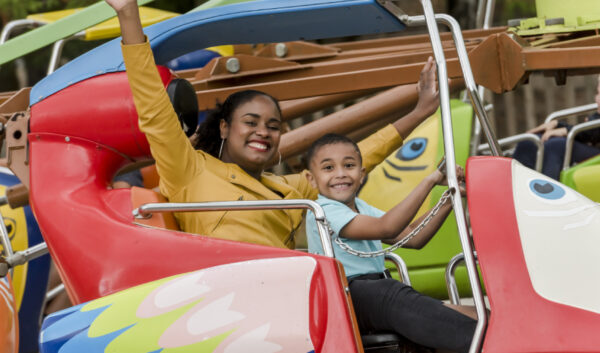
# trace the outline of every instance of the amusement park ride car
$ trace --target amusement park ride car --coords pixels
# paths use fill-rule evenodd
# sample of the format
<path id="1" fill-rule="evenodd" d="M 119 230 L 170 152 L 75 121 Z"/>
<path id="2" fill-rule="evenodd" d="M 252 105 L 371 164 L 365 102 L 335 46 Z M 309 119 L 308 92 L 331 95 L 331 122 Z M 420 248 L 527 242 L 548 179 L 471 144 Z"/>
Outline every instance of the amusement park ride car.
<path id="1" fill-rule="evenodd" d="M 532 71 L 560 72 L 559 77 L 584 69 L 598 72 L 600 47 L 588 46 L 541 48 L 527 46 L 522 38 L 506 33 L 506 28 L 460 32 L 457 22 L 448 15 L 434 14 L 429 0 L 421 0 L 425 16 L 407 16 L 390 0 L 267 0 L 235 4 L 182 15 L 145 29 L 166 87 L 176 76 L 162 65 L 191 51 L 216 45 L 272 43 L 234 56 L 216 58 L 203 68 L 177 73 L 192 82 L 202 111 L 238 89 L 261 89 L 282 101 L 286 120 L 358 97 L 371 96 L 362 102 L 285 134 L 280 147 L 284 159 L 299 154 L 319 135 L 330 130 L 359 138 L 385 124 L 417 99 L 413 84 L 432 48 L 439 79 L 443 144 L 449 186 L 452 190 L 456 226 L 479 319 L 470 352 L 597 352 L 600 345 L 600 306 L 596 299 L 600 294 L 600 268 L 595 263 L 600 250 L 600 210 L 597 204 L 567 187 L 500 155 L 501 151 L 486 118 L 485 109 L 478 96 L 476 82 L 498 92 L 512 89 Z M 334 259 L 322 212 L 315 203 L 305 200 L 219 202 L 204 204 L 149 203 L 159 198 L 151 189 L 110 189 L 111 178 L 123 167 L 152 158 L 145 137 L 139 130 L 117 38 L 68 63 L 33 87 L 26 100 L 22 94 L 9 95 L 0 107 L 0 113 L 6 114 L 7 164 L 29 192 L 29 202 L 47 246 L 75 306 L 46 317 L 40 337 L 40 352 L 78 352 L 85 351 L 150 352 L 342 352 L 381 351 L 390 345 L 389 335 L 359 336 L 342 266 Z M 170 219 L 172 211 L 225 211 L 233 209 L 279 209 L 312 207 L 320 223 L 327 257 L 182 233 Z M 459 194 L 449 89 L 465 86 L 494 156 L 470 158 L 467 163 L 468 216 Z M 18 339 L 14 302 L 8 276 L 0 284 L 0 313 L 13 323 L 0 327 L 1 352 L 16 352 Z M 426 36 L 399 37 L 319 46 L 298 41 L 397 32 L 415 25 L 427 25 L 431 45 Z M 7 232 L 1 228 L 7 270 L 44 253 L 45 244 L 13 253 Z M 473 244 L 489 301 L 489 316 L 485 308 Z M 436 21 L 450 27 L 452 33 L 439 35 Z"/>

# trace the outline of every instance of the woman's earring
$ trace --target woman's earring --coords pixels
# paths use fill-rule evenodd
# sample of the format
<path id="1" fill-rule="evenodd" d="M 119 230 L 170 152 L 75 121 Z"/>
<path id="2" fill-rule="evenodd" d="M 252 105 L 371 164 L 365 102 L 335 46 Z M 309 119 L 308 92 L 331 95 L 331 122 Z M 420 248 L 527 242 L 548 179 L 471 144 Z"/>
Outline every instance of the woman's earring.
<path id="1" fill-rule="evenodd" d="M 225 139 L 222 139 L 221 141 L 218 157 L 218 159 L 221 159 L 222 153 L 223 148 Z"/>
<path id="2" fill-rule="evenodd" d="M 278 151 L 279 153 L 279 165 L 281 165 L 282 159 L 282 155 L 280 151 Z"/>

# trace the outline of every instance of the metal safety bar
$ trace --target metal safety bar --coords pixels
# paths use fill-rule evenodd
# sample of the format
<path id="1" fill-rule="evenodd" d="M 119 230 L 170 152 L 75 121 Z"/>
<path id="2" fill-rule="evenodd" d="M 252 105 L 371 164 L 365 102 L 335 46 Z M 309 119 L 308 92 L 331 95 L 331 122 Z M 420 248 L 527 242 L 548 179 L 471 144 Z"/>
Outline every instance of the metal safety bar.
<path id="1" fill-rule="evenodd" d="M 460 305 L 460 297 L 455 277 L 455 272 L 459 264 L 464 262 L 464 253 L 459 253 L 452 258 L 446 266 L 445 275 L 446 284 L 449 297 L 451 303 L 455 305 Z M 475 251 L 474 253 L 475 259 L 477 259 L 477 255 Z"/>
<path id="2" fill-rule="evenodd" d="M 600 120 L 594 120 L 575 125 L 572 127 L 567 136 L 566 141 L 566 146 L 563 165 L 563 170 L 569 169 L 571 162 L 573 150 L 573 145 L 575 140 L 575 136 L 580 133 L 591 129 L 600 128 Z"/>
<path id="3" fill-rule="evenodd" d="M 151 203 L 142 205 L 133 211 L 133 216 L 139 219 L 150 218 L 152 213 L 167 212 L 187 212 L 210 211 L 247 210 L 264 210 L 287 209 L 309 209 L 314 213 L 321 242 L 324 251 L 324 255 L 329 257 L 334 258 L 334 254 L 328 224 L 322 207 L 314 201 L 303 199 L 293 199 L 291 200 L 271 200 L 249 201 L 224 201 L 212 202 L 190 203 Z"/>
<path id="4" fill-rule="evenodd" d="M 407 266 L 405 262 L 398 254 L 394 253 L 386 253 L 385 255 L 385 259 L 390 261 L 393 262 L 396 267 L 399 274 L 403 283 L 409 285 L 410 287 L 411 283 Z"/>
<path id="5" fill-rule="evenodd" d="M 589 104 L 565 109 L 556 111 L 548 115 L 545 120 L 545 124 L 549 122 L 556 119 L 560 119 L 568 117 L 574 115 L 596 111 L 598 107 L 597 103 L 593 103 Z"/>
<path id="6" fill-rule="evenodd" d="M 528 133 L 516 135 L 500 139 L 498 142 L 501 148 L 508 146 L 513 145 L 519 142 L 524 141 L 530 141 L 537 145 L 536 163 L 535 166 L 536 171 L 541 172 L 543 162 L 544 152 L 544 145 L 539 135 Z M 489 144 L 482 144 L 478 146 L 477 151 L 479 153 L 485 152 L 489 150 Z"/>
<path id="7" fill-rule="evenodd" d="M 424 16 L 430 38 L 438 73 L 439 92 L 446 163 L 446 172 L 449 188 L 454 188 L 453 207 L 457 223 L 458 231 L 465 258 L 466 267 L 473 293 L 473 298 L 478 316 L 478 320 L 469 352 L 474 353 L 479 351 L 487 321 L 486 310 L 470 240 L 465 213 L 462 202 L 456 171 L 456 161 L 455 157 L 448 80 L 448 76 L 445 57 L 436 21 L 437 19 L 450 24 L 455 41 L 463 36 L 457 36 L 455 32 L 456 28 L 460 34 L 460 28 L 454 19 L 447 15 L 435 15 L 430 0 L 420 0 L 423 8 Z M 456 43 L 457 50 L 465 81 L 469 87 L 469 93 L 479 113 L 483 113 L 483 107 L 474 88 L 468 57 L 464 58 L 459 47 L 464 48 L 464 44 Z M 411 21 L 409 16 L 403 14 L 401 10 L 390 1 L 379 0 L 380 4 L 406 24 Z M 501 149 L 490 130 L 485 132 L 492 147 L 492 151 L 495 155 L 499 155 Z M 485 119 L 481 120 L 484 130 L 490 126 Z M 486 115 L 478 115 L 480 119 Z"/>

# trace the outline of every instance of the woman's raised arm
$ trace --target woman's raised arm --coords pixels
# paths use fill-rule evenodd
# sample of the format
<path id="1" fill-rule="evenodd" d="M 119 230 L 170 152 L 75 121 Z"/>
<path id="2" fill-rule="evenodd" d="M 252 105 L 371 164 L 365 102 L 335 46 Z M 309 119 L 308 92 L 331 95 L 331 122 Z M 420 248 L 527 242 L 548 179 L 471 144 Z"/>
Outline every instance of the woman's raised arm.
<path id="1" fill-rule="evenodd" d="M 145 42 L 145 35 L 144 35 L 140 18 L 138 5 L 137 4 L 137 0 L 104 0 L 116 11 L 121 29 L 122 39 L 124 44 L 137 44 Z"/>

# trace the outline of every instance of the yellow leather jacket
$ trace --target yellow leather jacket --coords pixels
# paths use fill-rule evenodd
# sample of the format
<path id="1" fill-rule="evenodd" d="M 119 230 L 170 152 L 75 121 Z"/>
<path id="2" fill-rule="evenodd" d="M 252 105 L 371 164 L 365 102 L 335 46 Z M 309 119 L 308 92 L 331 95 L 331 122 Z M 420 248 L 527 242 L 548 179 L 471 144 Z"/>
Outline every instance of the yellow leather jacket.
<path id="1" fill-rule="evenodd" d="M 195 150 L 183 132 L 157 71 L 150 46 L 147 42 L 142 44 L 123 45 L 122 50 L 128 76 L 139 118 L 139 127 L 148 139 L 160 179 L 159 187 L 162 194 L 171 202 L 189 202 L 278 199 L 316 199 L 318 192 L 309 183 L 303 173 L 279 176 L 264 172 L 260 181 L 250 176 L 235 164 L 223 162 L 202 151 Z M 266 211 L 224 211 L 193 213 L 177 213 L 175 217 L 183 231 L 225 239 L 285 248 L 295 248 L 294 233 L 303 220 L 303 210 L 270 210 Z M 365 168 L 369 171 L 402 145 L 402 138 L 391 124 L 359 143 Z"/>

